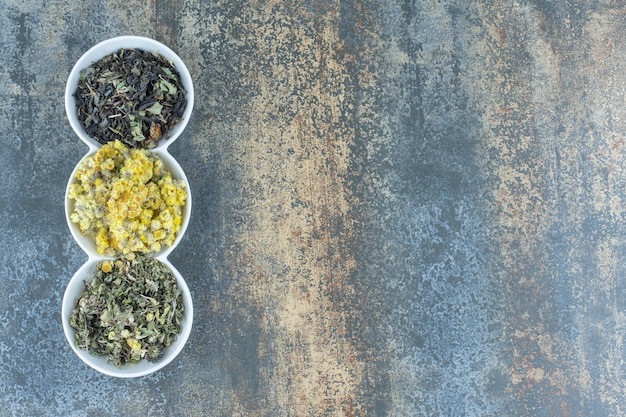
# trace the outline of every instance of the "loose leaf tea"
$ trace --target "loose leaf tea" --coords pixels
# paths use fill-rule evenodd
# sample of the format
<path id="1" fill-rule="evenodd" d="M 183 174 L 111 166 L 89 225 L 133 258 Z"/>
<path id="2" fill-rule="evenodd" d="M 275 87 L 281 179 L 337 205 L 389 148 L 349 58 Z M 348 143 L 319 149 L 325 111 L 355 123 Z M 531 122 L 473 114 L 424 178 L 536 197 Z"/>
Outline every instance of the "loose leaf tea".
<path id="1" fill-rule="evenodd" d="M 76 300 L 69 324 L 76 330 L 75 339 L 76 346 L 96 356 L 107 356 L 107 361 L 117 367 L 127 364 L 136 363 L 145 358 L 151 362 L 156 362 L 163 356 L 163 350 L 174 342 L 181 331 L 184 312 L 182 292 L 177 285 L 175 277 L 169 268 L 155 258 L 138 255 L 134 260 L 122 259 L 101 261 L 97 265 L 91 282 L 85 281 L 82 295 Z"/>
<path id="2" fill-rule="evenodd" d="M 74 94 L 79 120 L 87 134 L 103 144 L 112 141 L 119 140 L 130 147 L 152 148 L 163 137 L 167 137 L 171 128 L 181 120 L 186 106 L 186 91 L 182 85 L 179 74 L 174 65 L 158 54 L 138 49 L 123 48 L 118 51 L 106 56 L 81 72 L 77 90 Z"/>

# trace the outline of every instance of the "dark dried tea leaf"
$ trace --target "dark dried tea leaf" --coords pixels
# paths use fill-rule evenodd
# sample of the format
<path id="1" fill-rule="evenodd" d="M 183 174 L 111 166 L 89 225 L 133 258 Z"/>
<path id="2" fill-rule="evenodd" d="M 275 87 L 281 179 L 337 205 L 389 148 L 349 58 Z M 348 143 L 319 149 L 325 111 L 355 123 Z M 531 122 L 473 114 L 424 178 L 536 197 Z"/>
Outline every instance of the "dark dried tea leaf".
<path id="1" fill-rule="evenodd" d="M 70 325 L 76 330 L 75 339 L 76 346 L 96 356 L 107 356 L 107 361 L 117 367 L 138 362 L 143 359 L 156 363 L 163 356 L 163 350 L 174 342 L 182 330 L 184 307 L 182 292 L 177 285 L 175 277 L 167 266 L 154 258 L 145 256 L 136 256 L 134 260 L 122 259 L 102 261 L 97 264 L 91 282 L 85 282 L 82 294 L 76 301 L 70 320 Z"/>
<path id="2" fill-rule="evenodd" d="M 155 146 L 160 139 L 168 136 L 172 127 L 181 120 L 186 106 L 186 91 L 183 86 L 179 74 L 174 65 L 158 54 L 137 49 L 123 48 L 118 51 L 106 56 L 81 72 L 77 90 L 74 94 L 79 120 L 87 134 L 103 144 L 112 141 L 119 140 L 130 147 L 150 148 Z"/>

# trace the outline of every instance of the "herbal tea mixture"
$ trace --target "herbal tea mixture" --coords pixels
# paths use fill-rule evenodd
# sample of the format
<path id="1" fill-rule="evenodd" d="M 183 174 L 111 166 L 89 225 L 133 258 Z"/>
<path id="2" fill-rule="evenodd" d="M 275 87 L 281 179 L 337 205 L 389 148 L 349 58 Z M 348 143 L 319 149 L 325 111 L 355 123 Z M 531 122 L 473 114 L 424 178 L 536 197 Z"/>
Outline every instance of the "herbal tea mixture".
<path id="1" fill-rule="evenodd" d="M 107 361 L 119 367 L 125 364 L 137 363 L 144 358 L 152 362 L 158 361 L 162 356 L 164 348 L 170 346 L 181 332 L 184 309 L 182 291 L 178 288 L 175 277 L 169 268 L 155 258 L 144 256 L 137 256 L 134 260 L 122 259 L 101 261 L 97 265 L 91 282 L 85 282 L 82 294 L 76 301 L 70 320 L 70 326 L 76 330 L 75 338 L 76 346 L 96 356 L 107 356 Z"/>
<path id="2" fill-rule="evenodd" d="M 103 144 L 118 139 L 130 147 L 150 148 L 155 146 L 159 139 L 167 135 L 172 127 L 181 120 L 186 106 L 186 92 L 182 85 L 179 73 L 171 63 L 158 54 L 137 49 L 122 49 L 103 58 L 81 72 L 77 90 L 74 94 L 79 120 L 87 134 Z"/>
<path id="3" fill-rule="evenodd" d="M 98 253 L 107 256 L 117 256 L 121 254 L 132 257 L 135 252 L 143 253 L 158 252 L 163 246 L 171 246 L 182 228 L 182 211 L 188 196 L 185 181 L 172 178 L 171 174 L 164 169 L 163 163 L 153 152 L 143 149 L 130 149 L 117 140 L 104 145 L 93 155 L 83 160 L 77 170 L 75 180 L 69 187 L 68 198 L 75 201 L 70 218 L 84 235 L 94 238 Z"/>

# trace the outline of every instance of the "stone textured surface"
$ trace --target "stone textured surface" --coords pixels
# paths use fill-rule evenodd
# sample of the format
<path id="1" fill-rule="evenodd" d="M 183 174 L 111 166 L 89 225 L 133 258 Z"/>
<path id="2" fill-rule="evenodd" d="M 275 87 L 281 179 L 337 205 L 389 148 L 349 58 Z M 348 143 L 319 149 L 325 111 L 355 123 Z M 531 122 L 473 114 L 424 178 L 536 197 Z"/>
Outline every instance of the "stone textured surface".
<path id="1" fill-rule="evenodd" d="M 626 354 L 623 343 L 626 327 L 625 200 L 626 68 L 626 10 L 620 2 L 474 1 L 210 1 L 188 0 L 64 1 L 3 0 L 0 4 L 0 338 L 0 416 L 618 416 L 626 414 Z M 196 84 L 196 108 L 184 135 L 170 148 L 188 175 L 194 202 L 191 222 L 182 243 L 170 257 L 189 284 L 194 297 L 195 323 L 188 345 L 174 362 L 153 376 L 121 381 L 101 375 L 84 365 L 66 344 L 60 320 L 60 304 L 67 281 L 86 259 L 72 239 L 64 220 L 63 196 L 70 173 L 87 149 L 72 132 L 63 111 L 64 82 L 77 58 L 96 42 L 123 34 L 147 35 L 168 44 L 187 63 Z"/>

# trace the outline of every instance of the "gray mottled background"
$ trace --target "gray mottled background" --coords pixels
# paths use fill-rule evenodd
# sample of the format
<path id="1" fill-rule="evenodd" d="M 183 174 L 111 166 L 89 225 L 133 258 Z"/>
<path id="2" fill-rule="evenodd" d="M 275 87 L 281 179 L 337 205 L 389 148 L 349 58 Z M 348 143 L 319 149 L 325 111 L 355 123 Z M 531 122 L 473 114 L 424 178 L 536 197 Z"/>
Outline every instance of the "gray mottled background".
<path id="1" fill-rule="evenodd" d="M 65 1 L 1 0 L 0 17 L 0 416 L 626 416 L 625 282 L 626 88 L 626 7 L 619 1 L 291 1 Z M 72 132 L 64 112 L 63 94 L 67 75 L 81 54 L 101 40 L 130 33 L 162 40 L 179 54 L 193 74 L 196 90 L 196 108 L 184 135 L 169 148 L 189 177 L 194 203 L 190 227 L 171 258 L 192 290 L 196 317 L 190 340 L 178 358 L 161 371 L 142 379 L 119 380 L 96 373 L 78 359 L 63 336 L 59 309 L 66 283 L 86 259 L 65 225 L 63 196 L 70 173 L 87 149 Z"/>

